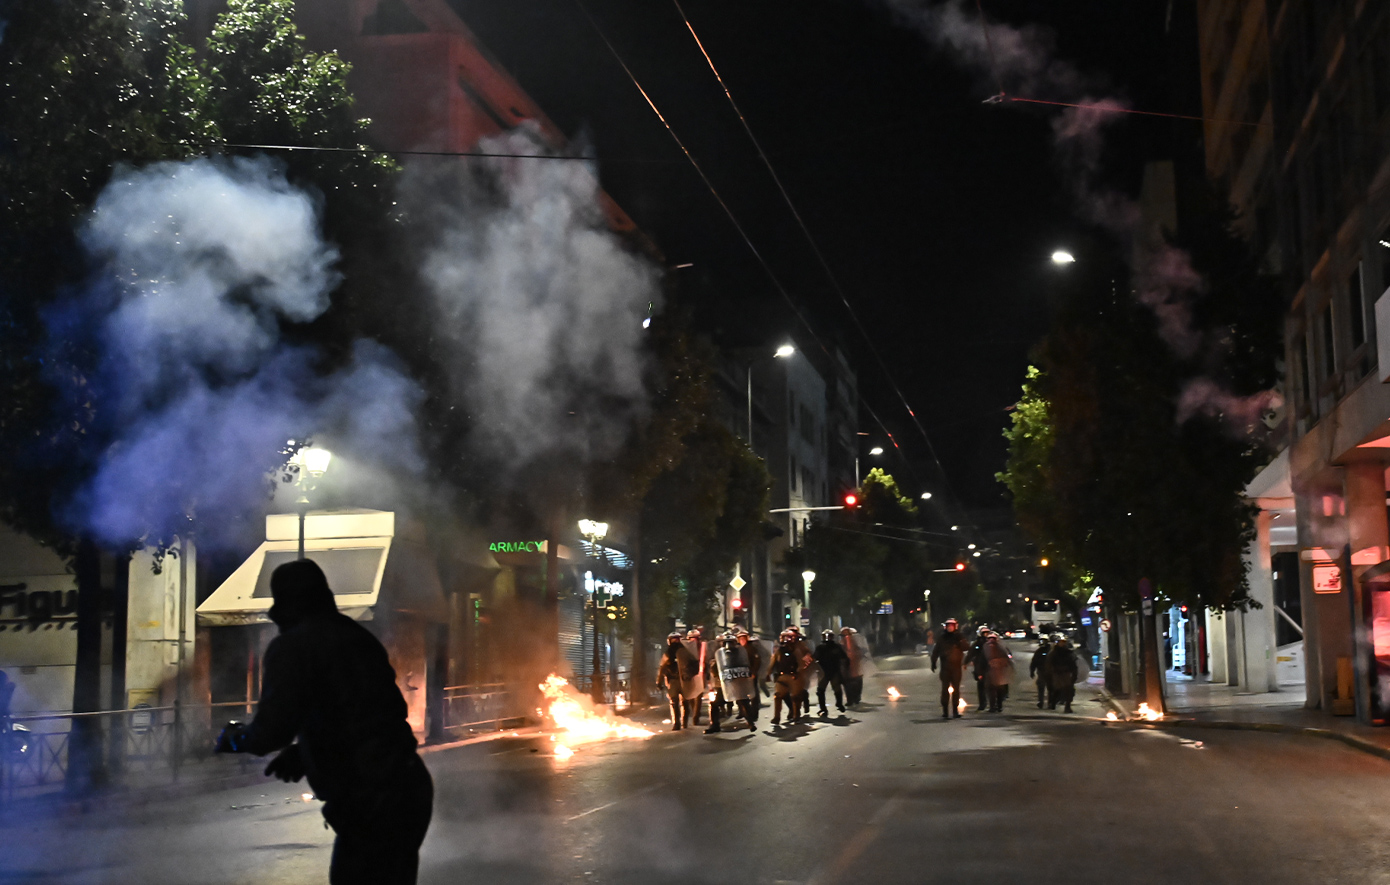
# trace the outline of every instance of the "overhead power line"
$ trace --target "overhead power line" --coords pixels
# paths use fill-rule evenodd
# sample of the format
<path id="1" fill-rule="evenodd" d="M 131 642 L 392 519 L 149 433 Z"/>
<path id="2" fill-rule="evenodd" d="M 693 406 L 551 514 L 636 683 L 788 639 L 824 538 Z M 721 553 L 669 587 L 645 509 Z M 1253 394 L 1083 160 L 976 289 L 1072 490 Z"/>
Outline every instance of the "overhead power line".
<path id="1" fill-rule="evenodd" d="M 726 96 L 729 103 L 809 245 L 820 266 L 880 368 L 883 374 L 923 439 L 940 475 L 943 486 L 963 518 L 966 512 L 951 486 L 931 440 L 893 375 L 877 346 L 860 319 L 849 298 L 777 172 L 728 86 L 678 0 L 671 0 L 709 68 Z"/>
<path id="2" fill-rule="evenodd" d="M 779 294 L 816 344 L 832 362 L 834 355 L 797 304 L 712 181 L 628 65 L 582 0 L 575 0 L 575 3 L 621 68 L 675 142 L 724 212 Z M 898 440 L 870 405 L 860 402 L 896 450 L 903 450 Z M 914 481 L 920 483 L 909 463 L 904 462 Z"/>

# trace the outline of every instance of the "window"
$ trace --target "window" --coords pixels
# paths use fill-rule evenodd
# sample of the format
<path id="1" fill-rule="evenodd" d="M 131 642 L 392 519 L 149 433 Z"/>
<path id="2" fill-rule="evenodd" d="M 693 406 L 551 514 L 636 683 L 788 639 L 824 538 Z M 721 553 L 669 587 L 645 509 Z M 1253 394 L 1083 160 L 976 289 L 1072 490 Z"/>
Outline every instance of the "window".
<path id="1" fill-rule="evenodd" d="M 1353 350 L 1365 342 L 1366 338 L 1362 278 L 1362 266 L 1359 262 L 1348 280 L 1348 308 Z"/>
<path id="2" fill-rule="evenodd" d="M 1336 372 L 1336 356 L 1334 342 L 1333 313 L 1330 302 L 1323 310 L 1321 325 L 1322 329 L 1323 361 L 1324 379 L 1331 378 Z"/>

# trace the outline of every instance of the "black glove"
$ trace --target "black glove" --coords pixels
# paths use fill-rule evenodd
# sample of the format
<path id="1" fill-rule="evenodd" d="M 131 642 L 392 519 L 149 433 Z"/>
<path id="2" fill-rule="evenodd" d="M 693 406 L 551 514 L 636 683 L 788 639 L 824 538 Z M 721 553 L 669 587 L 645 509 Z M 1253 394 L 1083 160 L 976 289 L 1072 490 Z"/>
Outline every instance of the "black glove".
<path id="1" fill-rule="evenodd" d="M 267 766 L 264 771 L 265 775 L 275 777 L 287 783 L 300 781 L 305 775 L 304 766 L 298 744 L 294 743 L 282 750 Z"/>
<path id="2" fill-rule="evenodd" d="M 222 730 L 217 739 L 214 750 L 217 753 L 237 753 L 246 752 L 244 740 L 248 725 L 238 721 L 230 721 Z"/>

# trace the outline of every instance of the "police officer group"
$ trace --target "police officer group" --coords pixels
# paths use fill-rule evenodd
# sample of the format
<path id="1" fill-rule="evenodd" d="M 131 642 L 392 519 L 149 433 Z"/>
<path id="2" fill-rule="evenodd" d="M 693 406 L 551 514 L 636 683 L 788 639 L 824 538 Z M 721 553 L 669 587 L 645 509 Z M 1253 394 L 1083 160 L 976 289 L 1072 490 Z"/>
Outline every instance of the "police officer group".
<path id="1" fill-rule="evenodd" d="M 744 628 L 726 632 L 707 644 L 698 629 L 671 633 L 657 670 L 656 685 L 668 695 L 672 731 L 698 725 L 706 696 L 710 703 L 710 723 L 705 733 L 721 733 L 725 719 L 740 720 L 749 731 L 756 731 L 762 696 L 771 692 L 773 711 L 771 726 L 781 726 L 784 706 L 788 725 L 810 717 L 810 688 L 814 678 L 820 717 L 828 717 L 827 688 L 832 692 L 839 713 L 861 700 L 863 680 L 862 669 L 854 663 L 860 654 L 853 641 L 854 628 L 842 628 L 843 645 L 834 631 L 826 630 L 814 649 L 795 627 L 783 631 L 766 659 L 762 645 Z"/>
<path id="2" fill-rule="evenodd" d="M 952 618 L 944 622 L 942 632 L 931 653 L 931 668 L 934 672 L 940 666 L 942 719 L 960 718 L 962 709 L 968 705 L 961 697 L 961 684 L 965 669 L 969 667 L 976 683 L 977 711 L 1001 712 L 1014 674 L 1012 655 L 998 634 L 987 627 L 980 627 L 972 643 L 960 630 L 957 620 Z M 1030 676 L 1037 680 L 1037 708 L 1056 709 L 1060 703 L 1065 713 L 1071 713 L 1076 682 L 1081 674 L 1079 658 L 1067 639 L 1060 635 L 1042 637 L 1030 663 Z"/>

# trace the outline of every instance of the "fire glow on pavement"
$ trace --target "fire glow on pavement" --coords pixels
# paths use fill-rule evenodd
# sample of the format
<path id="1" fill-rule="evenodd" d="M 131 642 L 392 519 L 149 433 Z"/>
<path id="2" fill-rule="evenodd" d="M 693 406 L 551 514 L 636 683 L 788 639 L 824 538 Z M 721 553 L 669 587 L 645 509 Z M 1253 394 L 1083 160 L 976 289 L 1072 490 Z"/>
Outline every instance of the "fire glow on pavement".
<path id="1" fill-rule="evenodd" d="M 551 721 L 560 732 L 551 738 L 556 744 L 554 755 L 561 759 L 567 759 L 574 755 L 574 746 L 613 739 L 645 739 L 654 736 L 655 732 L 623 722 L 612 716 L 594 709 L 592 702 L 578 694 L 563 677 L 551 673 L 539 687 L 545 698 L 546 707 L 537 711 L 542 717 Z"/>

